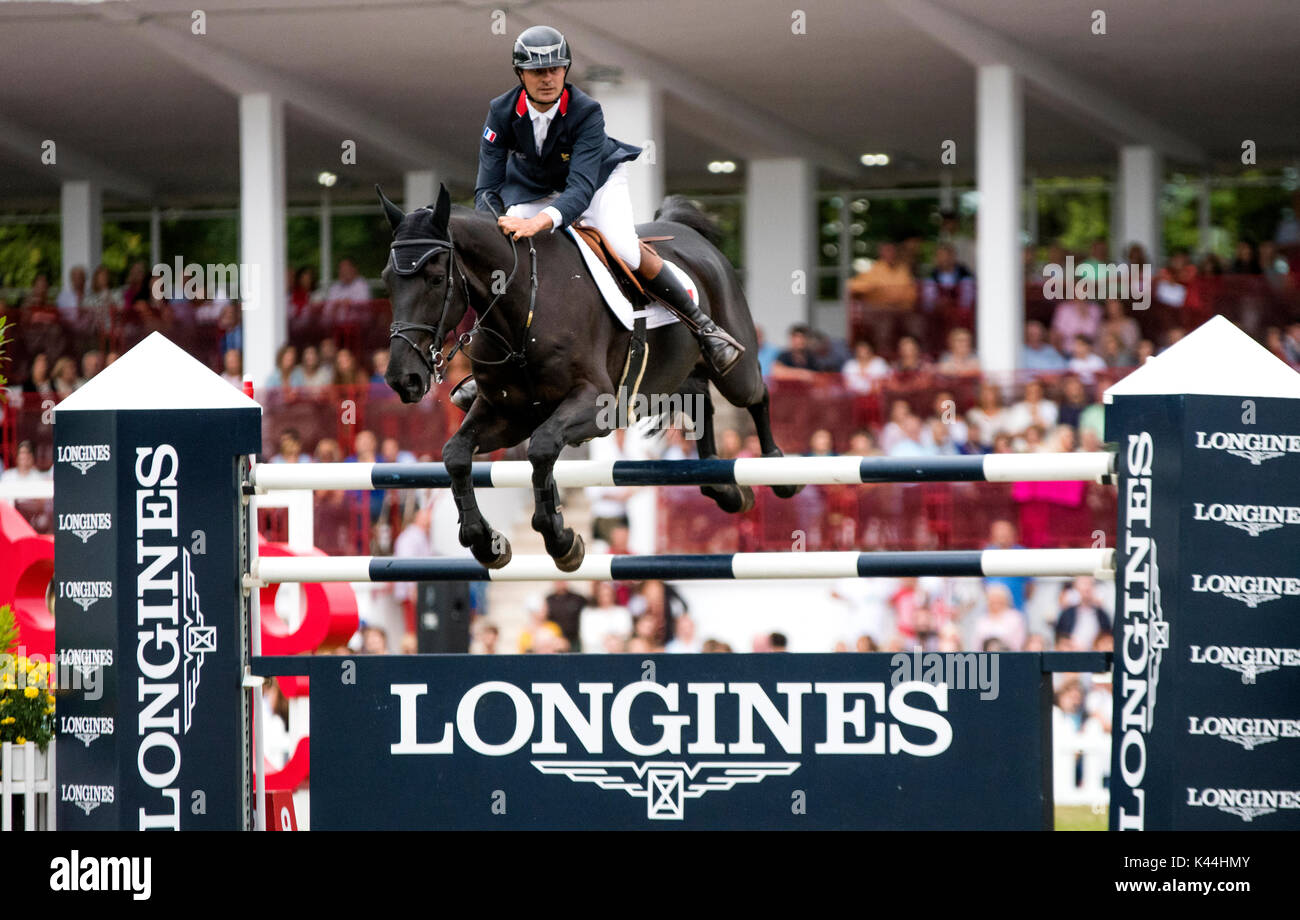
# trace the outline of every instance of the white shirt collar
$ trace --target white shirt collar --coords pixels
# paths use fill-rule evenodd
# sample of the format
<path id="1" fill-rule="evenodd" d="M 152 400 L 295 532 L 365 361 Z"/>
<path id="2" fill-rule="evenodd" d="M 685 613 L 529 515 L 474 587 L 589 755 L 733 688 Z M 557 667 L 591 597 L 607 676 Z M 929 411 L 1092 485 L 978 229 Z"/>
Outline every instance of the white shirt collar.
<path id="1" fill-rule="evenodd" d="M 540 111 L 534 107 L 530 99 L 525 95 L 526 106 L 530 114 L 530 118 L 535 121 L 539 118 L 549 122 L 556 114 L 559 108 L 558 101 L 545 111 Z"/>

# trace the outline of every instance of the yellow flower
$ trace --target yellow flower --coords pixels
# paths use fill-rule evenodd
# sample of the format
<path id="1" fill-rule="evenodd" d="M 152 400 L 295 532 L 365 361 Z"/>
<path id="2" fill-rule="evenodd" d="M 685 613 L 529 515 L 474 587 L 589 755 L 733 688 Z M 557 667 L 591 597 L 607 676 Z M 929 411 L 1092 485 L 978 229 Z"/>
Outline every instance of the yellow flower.
<path id="1" fill-rule="evenodd" d="M 11 724 L 16 722 L 16 717 L 11 716 L 0 720 L 0 725 L 4 725 Z"/>
<path id="2" fill-rule="evenodd" d="M 47 693 L 47 702 L 53 705 L 56 701 L 56 697 L 51 693 Z"/>
<path id="3" fill-rule="evenodd" d="M 24 745 L 26 742 L 26 738 L 22 736 L 18 736 L 15 740 L 15 745 Z"/>
<path id="4" fill-rule="evenodd" d="M 31 699 L 38 697 L 40 693 L 39 687 L 29 686 L 24 689 L 24 697 Z"/>

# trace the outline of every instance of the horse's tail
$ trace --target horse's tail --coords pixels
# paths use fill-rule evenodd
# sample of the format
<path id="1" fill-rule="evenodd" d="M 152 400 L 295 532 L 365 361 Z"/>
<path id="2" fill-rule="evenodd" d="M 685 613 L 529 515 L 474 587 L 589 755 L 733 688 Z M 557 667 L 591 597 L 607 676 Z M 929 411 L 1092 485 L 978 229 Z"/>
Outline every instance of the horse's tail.
<path id="1" fill-rule="evenodd" d="M 716 247 L 720 244 L 722 237 L 721 231 L 714 220 L 700 209 L 694 202 L 682 195 L 670 195 L 665 198 L 653 219 L 680 223 L 692 228 Z"/>

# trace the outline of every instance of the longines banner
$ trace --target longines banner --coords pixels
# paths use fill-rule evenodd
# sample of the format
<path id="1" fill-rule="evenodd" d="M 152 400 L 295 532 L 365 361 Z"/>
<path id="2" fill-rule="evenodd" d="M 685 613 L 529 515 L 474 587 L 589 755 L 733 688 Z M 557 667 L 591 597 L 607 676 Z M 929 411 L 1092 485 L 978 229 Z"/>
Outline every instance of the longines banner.
<path id="1" fill-rule="evenodd" d="M 215 411 L 77 409 L 71 399 L 56 412 L 55 451 L 56 566 L 53 583 L 57 656 L 70 665 L 74 683 L 58 695 L 58 824 L 61 829 L 189 829 L 242 827 L 243 729 L 240 712 L 241 646 L 246 642 L 239 625 L 238 453 L 258 450 L 261 417 L 257 408 Z M 82 403 L 113 392 L 125 379 L 120 371 Z M 213 493 L 230 496 L 227 502 L 209 500 Z M 134 351 L 121 359 L 130 371 Z"/>
<path id="2" fill-rule="evenodd" d="M 1300 402 L 1293 399 L 1198 396 L 1133 396 L 1117 396 L 1107 419 L 1107 439 L 1118 443 L 1120 526 L 1118 537 L 1115 708 L 1110 820 L 1113 829 L 1300 829 Z"/>
<path id="3" fill-rule="evenodd" d="M 898 655 L 787 655 L 573 656 L 397 656 L 311 659 L 312 829 L 529 828 L 636 829 L 713 828 L 1040 828 L 1051 825 L 1050 807 L 1045 808 L 1043 676 L 1038 655 L 903 656 Z"/>

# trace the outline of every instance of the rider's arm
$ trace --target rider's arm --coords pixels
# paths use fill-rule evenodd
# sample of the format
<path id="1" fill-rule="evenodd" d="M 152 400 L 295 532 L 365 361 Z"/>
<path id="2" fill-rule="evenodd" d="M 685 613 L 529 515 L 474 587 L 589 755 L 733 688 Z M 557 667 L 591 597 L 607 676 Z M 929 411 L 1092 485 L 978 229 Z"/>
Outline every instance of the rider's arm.
<path id="1" fill-rule="evenodd" d="M 551 205 L 560 213 L 563 223 L 573 223 L 587 209 L 596 190 L 602 159 L 602 154 L 606 138 L 603 112 L 596 106 L 587 116 L 574 143 L 565 190 Z"/>
<path id="2" fill-rule="evenodd" d="M 477 211 L 494 212 L 500 217 L 506 210 L 499 191 L 504 184 L 506 176 L 506 163 L 509 152 L 506 143 L 508 127 L 495 119 L 490 109 L 480 142 L 479 165 L 475 193 L 475 206 Z"/>

